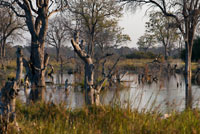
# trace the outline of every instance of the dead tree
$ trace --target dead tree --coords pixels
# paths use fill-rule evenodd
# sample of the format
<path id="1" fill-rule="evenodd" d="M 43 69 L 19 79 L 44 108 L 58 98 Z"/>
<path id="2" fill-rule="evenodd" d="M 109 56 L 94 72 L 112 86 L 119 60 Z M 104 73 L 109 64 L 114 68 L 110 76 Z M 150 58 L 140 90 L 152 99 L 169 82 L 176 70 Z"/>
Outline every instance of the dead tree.
<path id="1" fill-rule="evenodd" d="M 80 46 L 83 44 L 79 45 L 79 33 L 75 33 L 74 35 L 74 39 L 71 40 L 72 46 L 73 46 L 75 51 L 78 55 L 84 62 L 85 66 L 85 90 L 86 88 L 85 93 L 85 98 L 86 104 L 93 104 L 95 103 L 94 94 L 93 81 L 94 83 L 94 66 L 93 61 L 90 55 L 85 52 L 85 51 L 80 48 Z M 81 43 L 84 43 L 82 40 Z"/>
<path id="2" fill-rule="evenodd" d="M 67 6 L 67 1 L 59 0 L 61 1 L 53 0 L 34 0 L 36 1 L 28 0 L 0 0 L 0 5 L 10 8 L 16 15 L 17 17 L 21 17 L 24 18 L 26 24 L 31 36 L 31 52 L 30 61 L 25 63 L 26 67 L 26 70 L 29 70 L 29 74 L 28 76 L 32 86 L 31 91 L 32 97 L 36 97 L 34 98 L 30 98 L 34 100 L 42 99 L 44 97 L 41 97 L 44 89 L 46 85 L 45 84 L 45 73 L 48 62 L 49 56 L 45 53 L 44 49 L 45 45 L 45 39 L 47 34 L 48 26 L 48 22 L 49 18 L 52 14 L 61 10 Z"/>
<path id="3" fill-rule="evenodd" d="M 79 43 L 79 33 L 75 33 L 74 36 L 74 37 L 71 41 L 72 45 L 74 49 L 74 50 L 82 60 L 84 62 L 85 66 L 85 77 L 84 81 L 85 87 L 85 100 L 87 105 L 95 104 L 96 105 L 100 105 L 100 92 L 102 88 L 103 84 L 108 78 L 112 77 L 113 73 L 112 73 L 119 60 L 119 58 L 117 61 L 110 70 L 108 74 L 103 77 L 101 81 L 96 84 L 94 84 L 94 68 L 95 66 L 92 59 L 90 54 L 86 53 L 86 51 L 79 46 L 84 46 L 84 41 L 82 40 L 80 45 Z"/>
<path id="4" fill-rule="evenodd" d="M 22 75 L 23 67 L 23 62 L 22 60 L 23 56 L 22 52 L 20 48 L 18 48 L 16 53 L 17 55 L 17 66 L 16 77 L 15 79 L 11 81 L 7 81 L 5 85 L 1 90 L 0 103 L 0 125 L 0 133 L 7 133 L 8 129 L 8 124 L 14 122 L 17 127 L 16 117 L 15 108 L 16 102 L 16 98 L 20 89 Z"/>

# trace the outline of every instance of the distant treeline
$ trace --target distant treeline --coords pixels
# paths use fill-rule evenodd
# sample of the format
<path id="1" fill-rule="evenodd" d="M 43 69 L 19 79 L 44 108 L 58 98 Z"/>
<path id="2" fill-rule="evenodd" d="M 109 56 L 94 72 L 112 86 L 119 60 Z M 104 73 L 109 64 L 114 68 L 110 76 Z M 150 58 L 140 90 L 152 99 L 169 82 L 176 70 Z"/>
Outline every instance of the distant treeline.
<path id="1" fill-rule="evenodd" d="M 146 52 L 136 51 L 136 52 L 126 55 L 126 58 L 131 59 L 156 59 L 154 58 L 158 57 L 158 55 L 153 53 L 154 52 Z"/>
<path id="2" fill-rule="evenodd" d="M 154 58 L 162 56 L 164 51 L 163 47 L 158 47 L 149 49 L 147 52 L 141 51 L 134 48 L 125 47 L 115 48 L 110 47 L 103 53 L 112 53 L 119 56 L 120 55 L 126 58 L 131 59 L 154 59 Z M 7 45 L 6 48 L 6 58 L 10 59 L 14 59 L 16 58 L 16 54 L 15 53 L 17 49 L 18 46 L 13 46 Z M 71 57 L 75 56 L 73 49 L 67 46 L 64 46 L 61 50 L 61 52 L 60 53 L 63 58 Z M 53 59 L 56 57 L 56 49 L 53 47 L 46 47 L 45 50 L 50 56 L 52 60 Z M 21 49 L 23 49 L 24 56 L 28 58 L 30 57 L 30 46 L 25 46 Z M 179 51 L 177 50 L 172 50 L 171 53 L 170 57 L 175 58 L 179 58 L 180 56 Z M 200 57 L 195 55 L 200 55 L 200 53 L 198 53 L 198 50 L 200 50 L 200 46 L 196 45 L 194 46 L 193 57 L 199 57 Z M 102 55 L 102 50 L 101 52 L 100 48 L 96 47 L 95 49 L 96 53 L 95 55 L 99 56 Z M 183 56 L 184 52 L 182 50 L 182 54 L 181 57 L 185 57 Z M 194 60 L 199 59 L 197 58 Z M 200 44 L 200 39 L 199 42 Z M 185 58 L 181 58 L 183 59 Z"/>

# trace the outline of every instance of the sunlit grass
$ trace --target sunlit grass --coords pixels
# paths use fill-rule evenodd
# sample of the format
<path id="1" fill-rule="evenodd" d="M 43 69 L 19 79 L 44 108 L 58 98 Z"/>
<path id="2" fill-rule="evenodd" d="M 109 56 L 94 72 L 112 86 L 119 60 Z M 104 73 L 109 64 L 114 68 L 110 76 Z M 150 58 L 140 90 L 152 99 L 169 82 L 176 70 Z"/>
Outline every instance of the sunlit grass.
<path id="1" fill-rule="evenodd" d="M 8 60 L 7 67 L 6 65 L 7 70 L 13 70 L 13 72 L 16 68 L 16 61 L 14 60 L 10 60 L 9 62 Z"/>
<path id="2" fill-rule="evenodd" d="M 123 109 L 118 106 L 109 106 L 95 107 L 95 106 L 78 109 L 71 111 L 70 109 L 66 109 L 63 104 L 57 106 L 51 103 L 47 104 L 38 104 L 27 106 L 18 103 L 17 108 L 17 120 L 21 129 L 22 134 L 59 134 L 142 134 L 140 133 L 149 134 L 184 134 L 195 134 L 200 132 L 200 126 L 199 128 L 200 120 L 200 111 L 196 109 L 180 112 L 173 112 L 169 118 L 164 119 L 162 114 L 155 112 L 139 112 L 136 110 L 132 110 L 128 108 Z"/>
<path id="3" fill-rule="evenodd" d="M 146 64 L 153 61 L 152 59 L 121 59 L 119 63 L 118 61 L 118 67 L 126 67 L 131 68 L 129 69 L 136 67 L 134 68 L 139 67 L 144 67 L 145 65 Z M 75 62 L 73 59 L 70 59 L 70 61 L 64 61 L 63 67 L 64 71 L 66 69 L 70 69 L 74 68 L 76 63 Z M 185 63 L 182 60 L 178 59 L 169 59 L 168 63 L 169 62 L 171 64 L 177 64 L 178 62 L 179 66 L 184 66 Z M 50 64 L 54 67 L 55 71 L 61 70 L 60 69 L 60 62 L 58 62 L 55 60 L 50 60 Z M 15 70 L 16 68 L 16 62 L 17 61 L 13 60 L 8 62 L 10 63 L 7 65 L 7 69 L 10 70 Z M 115 60 L 111 59 L 113 60 L 108 60 L 106 63 L 107 66 L 112 66 L 115 61 Z M 196 62 L 192 62 L 192 70 L 196 70 L 198 66 L 198 63 Z M 164 62 L 163 59 L 160 59 L 161 62 Z"/>
<path id="4" fill-rule="evenodd" d="M 192 65 L 192 71 L 196 71 L 198 67 L 198 63 L 197 62 L 193 62 Z"/>
<path id="5" fill-rule="evenodd" d="M 64 60 L 63 63 L 63 69 L 64 73 L 65 71 L 70 69 L 74 69 L 75 65 L 76 65 L 74 60 L 70 59 L 69 61 Z M 54 68 L 55 73 L 56 72 L 60 70 L 61 70 L 61 64 L 60 60 L 59 62 L 55 60 L 50 60 L 49 64 L 50 63 Z"/>

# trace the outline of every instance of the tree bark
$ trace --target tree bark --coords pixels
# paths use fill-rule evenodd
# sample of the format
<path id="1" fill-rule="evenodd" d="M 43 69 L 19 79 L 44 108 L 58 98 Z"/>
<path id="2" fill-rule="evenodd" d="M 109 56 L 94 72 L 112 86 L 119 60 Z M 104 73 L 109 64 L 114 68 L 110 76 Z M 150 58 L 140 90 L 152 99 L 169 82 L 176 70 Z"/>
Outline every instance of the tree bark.
<path id="1" fill-rule="evenodd" d="M 23 56 L 20 48 L 18 48 L 16 53 L 17 55 L 17 64 L 16 79 L 12 81 L 7 81 L 5 85 L 1 90 L 0 105 L 0 114 L 2 114 L 0 121 L 0 133 L 7 133 L 8 125 L 10 123 L 14 122 L 16 126 L 16 123 L 16 115 L 15 110 L 16 102 L 16 98 L 18 94 L 20 88 L 22 75 L 23 67 L 23 60 L 22 62 Z M 17 125 L 17 129 L 19 129 Z"/>
<path id="2" fill-rule="evenodd" d="M 2 60 L 3 55 L 2 57 L 3 51 L 2 47 L 3 45 L 3 41 L 1 41 L 0 48 L 0 57 Z"/>
<path id="3" fill-rule="evenodd" d="M 166 62 L 168 58 L 167 51 L 167 45 L 164 45 L 164 50 L 165 58 Z"/>
<path id="4" fill-rule="evenodd" d="M 94 81 L 94 66 L 91 58 L 88 63 L 85 63 L 85 100 L 87 105 L 89 105 L 94 104 L 95 100 L 94 99 L 94 87 L 93 89 Z"/>
<path id="5" fill-rule="evenodd" d="M 5 54 L 6 56 L 5 51 L 5 42 L 6 44 L 5 40 L 3 40 L 1 41 L 0 52 L 1 53 L 0 56 L 1 58 L 5 58 Z"/>
<path id="6" fill-rule="evenodd" d="M 3 43 L 2 50 L 2 55 L 3 53 L 2 57 L 5 58 L 6 55 L 5 44 L 6 46 L 5 42 L 6 44 L 5 40 Z"/>
<path id="7" fill-rule="evenodd" d="M 22 76 L 23 70 L 23 54 L 21 48 L 18 48 L 16 53 L 17 55 L 17 61 L 16 59 L 17 66 L 16 79 L 17 82 L 20 83 L 21 83 Z"/>
<path id="8" fill-rule="evenodd" d="M 60 58 L 60 48 L 57 47 L 56 50 L 56 61 L 59 62 Z"/>
<path id="9" fill-rule="evenodd" d="M 185 95 L 186 99 L 185 97 L 185 102 L 186 108 L 192 108 L 192 89 L 191 84 L 192 80 L 191 79 L 192 77 L 191 64 L 192 48 L 191 44 L 190 46 L 188 42 L 185 42 L 186 50 L 185 69 L 185 87 L 186 85 Z"/>
<path id="10" fill-rule="evenodd" d="M 26 24 L 31 35 L 31 50 L 30 63 L 29 67 L 30 67 L 29 71 L 31 74 L 30 76 L 29 74 L 29 79 L 31 82 L 31 86 L 30 99 L 34 101 L 41 100 L 45 99 L 44 98 L 45 82 L 45 72 L 48 62 L 48 57 L 45 58 L 44 48 L 45 44 L 45 38 L 47 33 L 48 25 L 48 16 L 49 2 L 48 0 L 46 1 L 36 1 L 37 10 L 37 14 L 35 20 L 32 10 L 33 10 L 28 3 L 29 2 L 24 2 L 24 5 L 26 5 L 21 8 L 23 8 L 25 12 Z"/>
<path id="11" fill-rule="evenodd" d="M 94 66 L 93 61 L 90 55 L 85 52 L 85 50 L 83 50 L 80 48 L 79 41 L 79 33 L 75 33 L 74 37 L 71 41 L 72 45 L 73 46 L 75 51 L 78 55 L 83 61 L 85 65 L 85 77 L 84 81 L 85 91 L 85 99 L 86 105 L 90 105 L 95 104 L 94 93 L 95 95 L 94 86 L 93 88 L 94 84 Z M 83 41 L 80 42 L 83 43 L 85 42 Z M 80 44 L 82 45 L 84 44 Z"/>
<path id="12" fill-rule="evenodd" d="M 32 101 L 43 100 L 44 100 L 44 90 L 43 92 L 45 85 L 45 71 L 41 69 L 45 68 L 44 67 L 44 51 L 42 47 L 40 46 L 45 45 L 39 43 L 35 44 L 35 42 L 39 42 L 35 39 L 32 39 L 31 50 L 31 59 L 30 57 L 31 63 L 32 74 L 31 85 L 32 85 L 30 94 L 30 98 Z"/>

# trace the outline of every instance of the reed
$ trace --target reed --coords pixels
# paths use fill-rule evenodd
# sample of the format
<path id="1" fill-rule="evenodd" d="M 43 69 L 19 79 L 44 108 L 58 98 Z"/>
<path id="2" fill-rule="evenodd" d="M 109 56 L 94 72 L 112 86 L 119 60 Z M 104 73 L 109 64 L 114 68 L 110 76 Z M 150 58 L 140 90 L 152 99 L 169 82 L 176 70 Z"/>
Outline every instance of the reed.
<path id="1" fill-rule="evenodd" d="M 32 105 L 27 106 L 18 102 L 17 105 L 17 119 L 19 124 L 20 130 L 22 134 L 71 134 L 142 134 L 175 134 L 196 134 L 200 132 L 200 126 L 199 128 L 200 120 L 200 110 L 196 109 L 192 109 L 181 112 L 173 112 L 169 115 L 165 117 L 160 113 L 155 111 L 153 112 L 144 111 L 139 112 L 138 110 L 131 110 L 130 107 L 122 108 L 118 105 L 110 106 L 103 106 L 99 107 L 93 106 L 73 110 L 65 108 L 64 104 L 56 105 L 50 103 L 46 104 L 42 103 L 39 103 Z M 16 134 L 14 133 L 18 133 L 12 129 L 8 129 L 11 131 L 9 133 Z"/>

